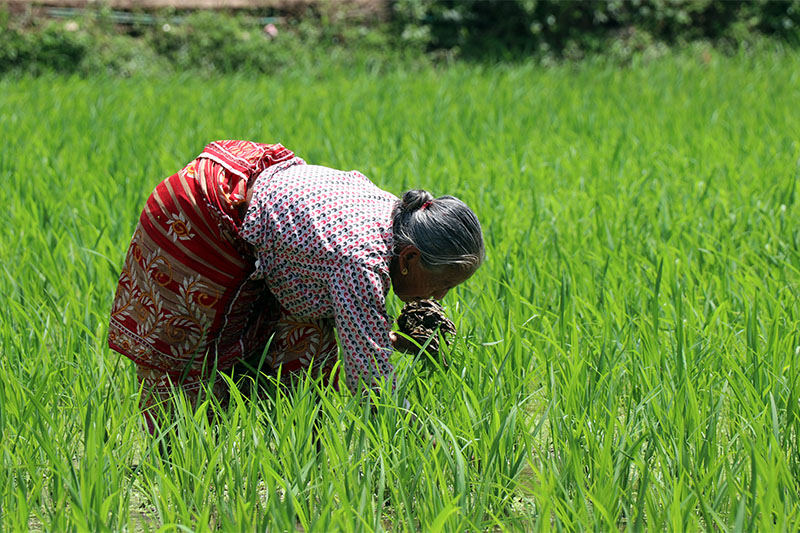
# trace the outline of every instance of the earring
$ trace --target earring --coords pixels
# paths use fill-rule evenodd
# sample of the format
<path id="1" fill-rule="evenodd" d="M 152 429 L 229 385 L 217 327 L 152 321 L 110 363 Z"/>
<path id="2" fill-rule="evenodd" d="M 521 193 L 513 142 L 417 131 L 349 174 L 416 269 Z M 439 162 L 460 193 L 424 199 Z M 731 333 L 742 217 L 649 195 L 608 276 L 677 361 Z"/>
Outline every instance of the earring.
<path id="1" fill-rule="evenodd" d="M 407 276 L 408 272 L 407 268 L 403 268 L 401 272 L 401 274 L 405 276 L 406 274 Z"/>

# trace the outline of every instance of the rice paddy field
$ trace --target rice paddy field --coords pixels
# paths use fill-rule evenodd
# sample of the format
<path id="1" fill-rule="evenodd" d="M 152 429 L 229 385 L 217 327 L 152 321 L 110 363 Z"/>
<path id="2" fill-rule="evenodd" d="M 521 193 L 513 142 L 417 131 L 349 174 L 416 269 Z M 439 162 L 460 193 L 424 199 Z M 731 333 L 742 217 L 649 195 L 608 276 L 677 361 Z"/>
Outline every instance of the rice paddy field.
<path id="1" fill-rule="evenodd" d="M 786 51 L 729 57 L 690 53 L 621 68 L 593 62 L 558 67 L 461 65 L 390 73 L 332 71 L 312 76 L 116 79 L 53 77 L 0 79 L 0 436 L 0 531 L 73 531 L 797 531 L 800 527 L 800 190 L 800 55 Z M 414 186 L 461 197 L 476 210 L 484 227 L 488 258 L 480 271 L 443 301 L 459 330 L 446 370 L 397 353 L 398 388 L 367 403 L 310 379 L 255 400 L 236 392 L 225 411 L 208 400 L 212 421 L 177 397 L 169 447 L 162 432 L 152 438 L 142 430 L 134 366 L 107 348 L 109 307 L 127 246 L 144 201 L 156 184 L 195 157 L 209 141 L 229 137 L 282 143 L 311 163 L 360 170 L 395 195 Z M 401 303 L 390 296 L 389 313 L 397 315 Z"/>

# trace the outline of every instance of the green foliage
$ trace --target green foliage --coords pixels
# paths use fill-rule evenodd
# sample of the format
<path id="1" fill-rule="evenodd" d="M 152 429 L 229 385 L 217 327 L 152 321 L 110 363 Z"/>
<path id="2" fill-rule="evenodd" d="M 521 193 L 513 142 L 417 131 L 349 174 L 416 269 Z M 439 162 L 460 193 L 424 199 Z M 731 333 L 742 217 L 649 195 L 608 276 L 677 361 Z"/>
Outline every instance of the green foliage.
<path id="1" fill-rule="evenodd" d="M 710 0 L 607 0 L 595 2 L 567 2 L 556 0 L 478 0 L 467 2 L 455 0 L 397 0 L 393 5 L 396 20 L 403 38 L 408 44 L 436 49 L 452 49 L 468 57 L 475 57 L 529 54 L 535 52 L 573 58 L 607 49 L 609 42 L 623 40 L 623 47 L 639 49 L 655 42 L 676 43 L 697 40 L 733 40 L 736 44 L 756 33 L 774 35 L 796 43 L 800 24 L 800 1 L 753 0 L 738 2 L 721 2 Z"/>
<path id="2" fill-rule="evenodd" d="M 50 21 L 35 19 L 15 20 L 3 9 L 0 21 L 0 72 L 19 72 L 36 73 L 47 72 L 102 73 L 125 76 L 137 73 L 160 73 L 179 70 L 191 70 L 207 74 L 232 72 L 277 73 L 290 67 L 321 68 L 326 65 L 318 60 L 323 55 L 330 64 L 364 64 L 379 65 L 406 54 L 393 52 L 386 28 L 355 23 L 324 24 L 316 18 L 292 19 L 275 24 L 275 35 L 269 35 L 255 17 L 206 11 L 201 11 L 182 16 L 167 12 L 156 17 L 156 24 L 132 26 L 126 34 L 113 24 L 109 10 L 100 8 L 74 20 Z"/>
<path id="3" fill-rule="evenodd" d="M 94 43 L 77 67 L 73 66 L 77 71 L 85 75 L 104 74 L 122 77 L 126 77 L 136 74 L 155 74 L 172 71 L 174 67 L 169 60 L 158 54 L 145 40 L 135 39 L 122 35 L 111 33 L 97 33 Z"/>
<path id="4" fill-rule="evenodd" d="M 532 58 L 545 64 L 600 55 L 619 63 L 627 63 L 638 57 L 652 58 L 702 42 L 731 53 L 756 45 L 767 37 L 800 46 L 800 0 L 723 2 L 707 0 L 606 0 L 599 2 L 564 2 L 556 0 L 398 0 L 392 3 L 392 19 L 387 22 L 347 19 L 338 14 L 334 4 L 277 20 L 271 36 L 255 13 L 165 11 L 150 15 L 152 24 L 116 25 L 110 9 L 102 6 L 72 20 L 53 21 L 11 15 L 0 6 L 0 72 L 47 72 L 104 73 L 123 76 L 189 70 L 206 74 L 240 72 L 274 74 L 295 68 L 324 70 L 336 66 L 372 70 L 385 70 L 457 57 L 494 60 Z"/>
<path id="5" fill-rule="evenodd" d="M 69 72 L 84 59 L 92 45 L 91 39 L 85 32 L 74 30 L 62 23 L 48 22 L 36 26 L 33 31 L 26 31 L 15 26 L 7 16 L 0 18 L 0 73 L 10 70 L 22 69 L 38 72 L 46 71 Z"/>
<path id="6" fill-rule="evenodd" d="M 290 61 L 293 43 L 287 42 L 286 37 L 279 43 L 273 42 L 257 27 L 252 24 L 246 24 L 238 17 L 224 16 L 208 11 L 201 11 L 189 15 L 179 24 L 165 23 L 151 32 L 150 39 L 155 51 L 166 58 L 178 69 L 198 69 L 206 71 L 231 72 L 238 70 L 258 72 L 273 72 L 283 67 Z"/>
<path id="7" fill-rule="evenodd" d="M 64 24 L 50 23 L 45 26 L 44 30 L 40 33 L 32 56 L 34 61 L 40 64 L 46 69 L 50 69 L 60 72 L 66 72 L 70 70 L 84 58 L 90 45 L 90 41 L 85 33 L 66 29 Z"/>
<path id="8" fill-rule="evenodd" d="M 31 47 L 27 39 L 14 29 L 10 27 L 7 18 L 3 17 L 0 21 L 0 73 L 28 63 L 31 56 Z"/>

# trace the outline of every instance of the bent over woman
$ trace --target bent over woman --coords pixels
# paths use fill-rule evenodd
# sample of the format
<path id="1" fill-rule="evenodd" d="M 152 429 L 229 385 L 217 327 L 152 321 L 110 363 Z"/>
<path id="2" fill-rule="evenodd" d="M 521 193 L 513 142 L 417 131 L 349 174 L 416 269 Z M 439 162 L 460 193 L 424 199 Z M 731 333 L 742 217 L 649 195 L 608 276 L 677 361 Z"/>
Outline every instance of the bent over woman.
<path id="1" fill-rule="evenodd" d="M 266 354 L 266 368 L 286 376 L 309 367 L 328 377 L 339 353 L 334 331 L 338 333 L 346 382 L 351 391 L 374 386 L 379 379 L 395 380 L 389 359 L 393 348 L 401 348 L 402 340 L 393 334 L 384 303 L 390 287 L 402 301 L 444 297 L 448 290 L 469 278 L 484 260 L 484 246 L 479 220 L 463 202 L 451 196 L 434 197 L 426 191 L 410 190 L 400 199 L 378 188 L 361 173 L 310 165 L 279 144 L 270 145 L 244 141 L 219 141 L 209 144 L 196 159 L 158 185 L 148 199 L 133 236 L 120 277 L 111 313 L 109 347 L 133 360 L 143 389 L 142 406 L 151 431 L 153 420 L 146 409 L 170 394 L 172 386 L 180 386 L 193 401 L 205 382 L 224 403 L 226 387 L 218 371 L 228 372 L 239 362 Z"/>

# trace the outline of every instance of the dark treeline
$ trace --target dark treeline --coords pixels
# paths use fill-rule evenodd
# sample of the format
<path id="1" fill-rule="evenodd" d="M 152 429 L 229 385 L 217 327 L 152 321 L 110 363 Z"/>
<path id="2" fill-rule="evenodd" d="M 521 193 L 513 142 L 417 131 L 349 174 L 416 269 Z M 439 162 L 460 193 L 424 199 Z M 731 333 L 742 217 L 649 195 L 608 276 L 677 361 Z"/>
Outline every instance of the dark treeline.
<path id="1" fill-rule="evenodd" d="M 608 0 L 587 2 L 548 0 L 397 0 L 388 2 L 383 17 L 336 16 L 336 2 L 323 2 L 300 13 L 270 10 L 223 12 L 169 10 L 152 13 L 123 13 L 101 6 L 56 19 L 47 9 L 13 9 L 0 5 L 0 72 L 34 73 L 49 72 L 129 74 L 182 71 L 275 73 L 290 68 L 317 68 L 322 57 L 326 62 L 379 68 L 402 61 L 436 61 L 443 57 L 483 61 L 530 59 L 546 62 L 579 60 L 588 56 L 602 55 L 624 63 L 639 54 L 657 55 L 698 41 L 725 51 L 735 51 L 761 40 L 776 40 L 794 47 L 800 45 L 800 0 L 757 0 L 735 1 L 689 0 Z"/>
<path id="2" fill-rule="evenodd" d="M 656 42 L 675 46 L 698 40 L 736 44 L 755 35 L 768 35 L 796 44 L 800 35 L 800 0 L 755 0 L 733 1 L 707 0 L 622 0 L 582 1 L 547 0 L 398 0 L 394 5 L 395 21 L 400 25 L 407 39 L 416 39 L 430 49 L 458 49 L 462 55 L 477 56 L 487 55 L 552 53 L 560 55 L 578 55 L 605 50 L 609 40 L 623 40 L 638 48 Z"/>

